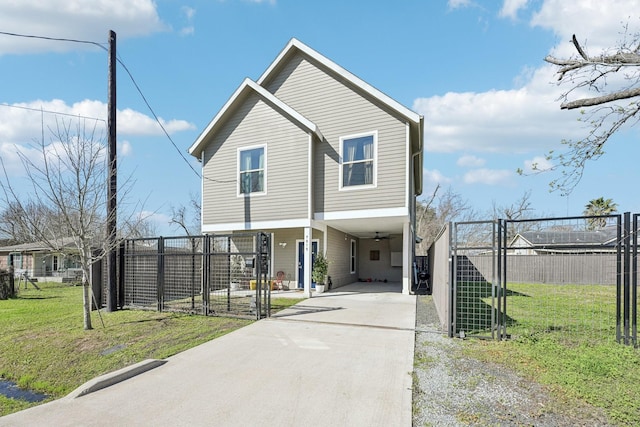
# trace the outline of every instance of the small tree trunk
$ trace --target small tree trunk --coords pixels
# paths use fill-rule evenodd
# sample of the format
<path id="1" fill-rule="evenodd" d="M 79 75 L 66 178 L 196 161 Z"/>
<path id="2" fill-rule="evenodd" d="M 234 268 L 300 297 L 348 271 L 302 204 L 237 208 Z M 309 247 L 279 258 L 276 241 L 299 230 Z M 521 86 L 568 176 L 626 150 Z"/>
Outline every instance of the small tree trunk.
<path id="1" fill-rule="evenodd" d="M 88 280 L 86 280 L 86 277 L 83 273 L 83 310 L 84 330 L 92 330 L 91 313 L 91 306 L 92 302 L 91 299 L 91 295 L 92 291 Z"/>

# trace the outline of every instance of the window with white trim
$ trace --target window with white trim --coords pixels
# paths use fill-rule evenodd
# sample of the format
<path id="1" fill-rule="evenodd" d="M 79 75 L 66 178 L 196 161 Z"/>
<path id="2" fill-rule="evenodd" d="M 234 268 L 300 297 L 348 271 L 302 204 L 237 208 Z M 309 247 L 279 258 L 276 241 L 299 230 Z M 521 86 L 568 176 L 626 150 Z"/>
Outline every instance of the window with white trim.
<path id="1" fill-rule="evenodd" d="M 340 138 L 340 157 L 341 161 L 340 170 L 340 188 L 356 188 L 366 186 L 375 186 L 376 182 L 376 161 L 377 139 L 377 131 L 372 133 L 353 135 Z"/>
<path id="2" fill-rule="evenodd" d="M 239 195 L 245 195 L 253 193 L 264 193 L 266 190 L 266 184 L 265 180 L 266 172 L 266 146 L 257 146 L 238 150 L 238 191 Z"/>

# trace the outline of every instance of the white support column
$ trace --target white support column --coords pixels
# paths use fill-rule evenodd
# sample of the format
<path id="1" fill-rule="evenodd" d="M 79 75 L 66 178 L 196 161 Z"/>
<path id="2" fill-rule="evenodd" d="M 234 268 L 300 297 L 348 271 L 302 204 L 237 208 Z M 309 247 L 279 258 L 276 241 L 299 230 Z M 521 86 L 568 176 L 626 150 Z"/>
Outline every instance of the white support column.
<path id="1" fill-rule="evenodd" d="M 312 229 L 309 227 L 304 227 L 304 276 L 303 280 L 304 288 L 303 296 L 306 298 L 311 298 L 311 286 L 312 278 L 311 280 L 312 266 Z"/>
<path id="2" fill-rule="evenodd" d="M 403 285 L 402 294 L 410 294 L 411 281 L 412 269 L 412 259 L 411 259 L 413 251 L 411 245 L 412 236 L 411 234 L 410 223 L 406 222 L 403 226 L 403 268 L 402 279 Z"/>

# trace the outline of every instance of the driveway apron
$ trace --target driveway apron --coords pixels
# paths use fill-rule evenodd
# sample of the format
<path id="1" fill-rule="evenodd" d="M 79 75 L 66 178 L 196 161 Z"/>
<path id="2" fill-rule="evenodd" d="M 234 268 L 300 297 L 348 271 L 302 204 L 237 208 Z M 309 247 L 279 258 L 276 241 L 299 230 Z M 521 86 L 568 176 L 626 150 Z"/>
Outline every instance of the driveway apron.
<path id="1" fill-rule="evenodd" d="M 392 426 L 411 426 L 412 380 L 416 297 L 402 294 L 400 284 L 357 283 L 306 300 L 278 314 L 166 359 L 165 363 L 104 388 L 82 395 L 91 384 L 64 398 L 0 418 L 0 426 L 112 426 Z"/>

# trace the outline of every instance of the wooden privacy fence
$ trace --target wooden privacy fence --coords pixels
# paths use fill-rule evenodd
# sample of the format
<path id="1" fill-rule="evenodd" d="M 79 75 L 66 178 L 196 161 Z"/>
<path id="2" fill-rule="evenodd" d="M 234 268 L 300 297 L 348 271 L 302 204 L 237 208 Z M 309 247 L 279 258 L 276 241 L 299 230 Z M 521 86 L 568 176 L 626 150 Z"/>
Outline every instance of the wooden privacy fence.
<path id="1" fill-rule="evenodd" d="M 508 279 L 510 283 L 569 284 L 603 284 L 616 285 L 616 253 L 606 253 L 578 254 L 506 255 L 509 272 Z M 466 255 L 467 260 L 485 277 L 491 277 L 492 271 L 493 255 Z"/>

